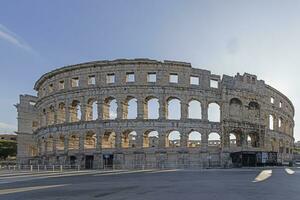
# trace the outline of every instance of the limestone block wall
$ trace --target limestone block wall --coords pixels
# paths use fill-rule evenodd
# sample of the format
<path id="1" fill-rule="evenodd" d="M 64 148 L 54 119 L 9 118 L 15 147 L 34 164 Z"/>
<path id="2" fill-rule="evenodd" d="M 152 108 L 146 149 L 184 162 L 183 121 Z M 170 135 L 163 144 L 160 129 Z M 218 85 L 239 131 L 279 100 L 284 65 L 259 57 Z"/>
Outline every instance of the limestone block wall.
<path id="1" fill-rule="evenodd" d="M 163 62 L 146 59 L 127 60 L 123 59 L 111 61 L 99 61 L 63 67 L 45 74 L 36 83 L 34 87 L 38 94 L 29 116 L 19 119 L 19 132 L 29 132 L 29 120 L 37 120 L 38 127 L 33 133 L 38 155 L 44 162 L 65 163 L 76 162 L 86 164 L 89 156 L 94 156 L 94 164 L 103 165 L 103 156 L 113 155 L 113 163 L 120 163 L 125 166 L 138 166 L 147 164 L 156 165 L 166 165 L 177 164 L 184 165 L 219 166 L 225 163 L 230 162 L 228 156 L 230 152 L 243 151 L 269 151 L 278 152 L 278 161 L 290 160 L 293 142 L 294 108 L 289 99 L 281 93 L 253 75 L 246 73 L 242 75 L 238 74 L 233 77 L 225 75 L 221 78 L 207 70 L 193 68 L 189 63 L 170 61 Z M 149 106 L 150 102 L 155 102 L 159 105 L 156 109 L 157 115 L 154 119 L 148 114 L 154 110 Z M 191 104 L 197 105 L 197 116 L 191 116 L 194 112 Z M 130 116 L 133 104 L 136 112 L 134 117 Z M 18 109 L 19 116 L 25 116 L 25 112 Z M 174 112 L 171 108 L 171 103 L 177 106 Z M 173 114 L 178 114 L 179 118 L 172 118 Z"/>
<path id="2" fill-rule="evenodd" d="M 16 106 L 18 113 L 18 118 L 17 116 L 18 121 L 17 142 L 17 158 L 20 163 L 27 163 L 29 159 L 37 155 L 37 147 L 33 133 L 39 126 L 38 121 L 38 114 L 37 110 L 35 106 L 38 98 L 34 96 L 28 95 L 20 95 L 20 102 Z"/>

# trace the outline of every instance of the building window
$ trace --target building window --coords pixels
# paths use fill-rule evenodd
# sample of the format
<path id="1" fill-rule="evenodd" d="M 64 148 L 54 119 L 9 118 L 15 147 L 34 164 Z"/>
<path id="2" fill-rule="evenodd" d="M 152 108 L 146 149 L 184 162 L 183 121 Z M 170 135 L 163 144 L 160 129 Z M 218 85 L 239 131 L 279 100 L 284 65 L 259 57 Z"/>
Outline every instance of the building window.
<path id="1" fill-rule="evenodd" d="M 37 128 L 38 126 L 38 122 L 37 121 L 33 121 L 32 124 L 32 128 Z"/>
<path id="2" fill-rule="evenodd" d="M 272 96 L 270 99 L 271 104 L 274 104 L 274 98 Z"/>
<path id="3" fill-rule="evenodd" d="M 77 77 L 73 78 L 72 78 L 71 82 L 71 86 L 74 87 L 79 87 L 79 78 Z"/>
<path id="4" fill-rule="evenodd" d="M 218 81 L 216 80 L 211 79 L 210 82 L 210 87 L 213 88 L 218 88 Z"/>
<path id="5" fill-rule="evenodd" d="M 280 128 L 282 125 L 282 119 L 280 117 L 278 120 L 278 127 Z"/>
<path id="6" fill-rule="evenodd" d="M 195 76 L 190 76 L 190 84 L 193 85 L 199 85 L 199 77 Z"/>
<path id="7" fill-rule="evenodd" d="M 178 83 L 178 74 L 170 74 L 169 78 L 169 82 L 172 83 Z"/>
<path id="8" fill-rule="evenodd" d="M 135 76 L 134 72 L 127 72 L 126 75 L 126 82 L 135 82 Z"/>
<path id="9" fill-rule="evenodd" d="M 64 80 L 63 80 L 59 82 L 59 90 L 63 90 L 65 88 L 65 84 Z"/>
<path id="10" fill-rule="evenodd" d="M 30 100 L 29 105 L 34 106 L 36 105 L 36 102 L 31 101 Z"/>
<path id="11" fill-rule="evenodd" d="M 111 83 L 115 83 L 115 74 L 113 73 L 109 74 L 107 74 L 106 79 L 106 83 L 111 84 Z"/>
<path id="12" fill-rule="evenodd" d="M 88 78 L 88 85 L 95 85 L 96 84 L 96 80 L 94 75 L 90 75 Z"/>
<path id="13" fill-rule="evenodd" d="M 149 72 L 147 76 L 147 82 L 156 82 L 157 77 L 156 76 L 156 72 Z"/>
<path id="14" fill-rule="evenodd" d="M 282 108 L 282 102 L 280 100 L 279 105 L 279 107 Z"/>
<path id="15" fill-rule="evenodd" d="M 47 89 L 49 89 L 49 93 L 53 92 L 54 88 L 53 90 L 54 87 L 53 84 L 49 84 L 49 88 Z"/>

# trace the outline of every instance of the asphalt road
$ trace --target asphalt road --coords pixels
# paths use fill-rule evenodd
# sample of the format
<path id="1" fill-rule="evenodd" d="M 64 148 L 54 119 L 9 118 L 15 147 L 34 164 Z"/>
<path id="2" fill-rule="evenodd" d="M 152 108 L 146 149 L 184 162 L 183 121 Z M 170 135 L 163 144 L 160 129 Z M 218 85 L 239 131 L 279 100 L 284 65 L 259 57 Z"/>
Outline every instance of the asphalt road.
<path id="1" fill-rule="evenodd" d="M 0 173 L 0 200 L 59 200 L 67 200 L 71 199 L 78 200 L 98 199 L 113 200 L 158 200 L 162 199 L 179 200 L 201 199 L 206 200 L 269 200 L 300 200 L 300 168 L 294 168 L 288 169 L 282 168 L 273 168 L 269 169 L 248 169 L 210 170 L 182 170 L 118 171 L 112 172 L 86 171 L 70 173 L 57 173 L 35 174 L 27 173 L 14 175 L 10 174 Z"/>

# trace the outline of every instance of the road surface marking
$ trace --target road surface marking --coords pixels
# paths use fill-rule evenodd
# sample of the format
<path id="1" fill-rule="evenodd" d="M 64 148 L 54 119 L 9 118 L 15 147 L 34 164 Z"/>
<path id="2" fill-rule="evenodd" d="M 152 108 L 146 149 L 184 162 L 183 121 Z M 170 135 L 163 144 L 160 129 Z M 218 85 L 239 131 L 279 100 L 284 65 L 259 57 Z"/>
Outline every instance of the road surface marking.
<path id="1" fill-rule="evenodd" d="M 150 170 L 140 170 L 130 171 L 116 172 L 106 173 L 100 174 L 96 174 L 93 176 L 103 176 L 112 175 L 127 174 L 135 173 L 148 172 L 153 171 L 152 169 Z"/>
<path id="2" fill-rule="evenodd" d="M 61 187 L 66 186 L 71 184 L 62 184 L 60 185 L 54 185 L 42 186 L 26 187 L 20 188 L 6 189 L 0 190 L 0 195 L 10 194 L 13 193 L 24 192 L 36 190 L 46 189 L 50 188 Z"/>
<path id="3" fill-rule="evenodd" d="M 146 172 L 149 173 L 158 173 L 171 172 L 180 171 L 180 169 L 171 169 L 167 170 L 161 170 Z"/>
<path id="4" fill-rule="evenodd" d="M 293 174 L 296 172 L 288 168 L 285 168 L 285 170 L 287 173 L 288 174 L 292 175 Z"/>
<path id="5" fill-rule="evenodd" d="M 260 174 L 251 182 L 260 182 L 265 180 L 272 176 L 272 170 L 264 170 L 260 172 Z"/>

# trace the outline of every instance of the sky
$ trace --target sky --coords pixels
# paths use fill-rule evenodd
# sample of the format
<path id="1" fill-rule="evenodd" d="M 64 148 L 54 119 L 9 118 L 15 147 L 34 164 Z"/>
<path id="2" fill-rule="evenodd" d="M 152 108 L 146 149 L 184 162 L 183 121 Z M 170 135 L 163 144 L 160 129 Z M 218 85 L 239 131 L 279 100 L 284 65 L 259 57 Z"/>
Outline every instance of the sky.
<path id="1" fill-rule="evenodd" d="M 85 0 L 28 0 L 24 1 L 12 0 L 0 0 L 0 117 L 0 132 L 12 132 L 16 130 L 17 122 L 16 118 L 17 114 L 14 105 L 18 102 L 19 94 L 36 94 L 33 88 L 35 81 L 43 74 L 51 70 L 67 65 L 96 60 L 111 60 L 121 58 L 147 58 L 161 60 L 175 60 L 189 62 L 195 67 L 209 70 L 213 73 L 221 75 L 225 74 L 233 76 L 238 72 L 242 74 L 246 72 L 257 75 L 258 79 L 263 79 L 268 84 L 276 88 L 290 98 L 296 110 L 295 121 L 295 139 L 300 141 L 300 124 L 296 123 L 299 118 L 297 112 L 300 102 L 300 61 L 299 57 L 300 47 L 300 1 L 294 0 L 283 1 L 279 0 L 194 0 L 151 0 L 147 1 L 135 0 Z"/>

